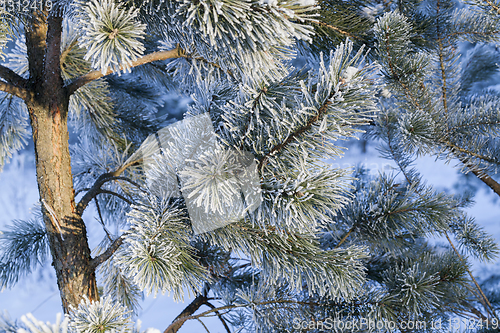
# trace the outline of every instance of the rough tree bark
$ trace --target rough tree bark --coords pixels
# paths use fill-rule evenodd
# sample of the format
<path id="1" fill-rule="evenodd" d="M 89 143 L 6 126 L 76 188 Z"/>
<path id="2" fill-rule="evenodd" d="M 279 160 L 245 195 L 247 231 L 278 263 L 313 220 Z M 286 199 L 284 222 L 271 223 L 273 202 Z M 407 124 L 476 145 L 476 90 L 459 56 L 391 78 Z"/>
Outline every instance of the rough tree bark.
<path id="1" fill-rule="evenodd" d="M 66 86 L 61 75 L 61 53 L 62 17 L 45 12 L 34 13 L 25 23 L 25 32 L 29 71 L 29 79 L 24 79 L 6 67 L 0 65 L 0 77 L 6 81 L 0 81 L 0 90 L 14 95 L 24 100 L 28 109 L 34 144 L 37 179 L 44 222 L 47 230 L 50 249 L 56 274 L 64 311 L 67 314 L 71 306 L 77 306 L 85 296 L 92 301 L 99 300 L 95 270 L 98 265 L 109 258 L 120 245 L 122 238 L 117 239 L 103 255 L 92 260 L 85 224 L 81 217 L 87 205 L 94 196 L 100 193 L 98 188 L 84 197 L 79 205 L 75 205 L 75 194 L 73 183 L 69 150 L 69 136 L 67 124 L 69 97 L 80 87 L 92 81 L 112 73 L 103 74 L 97 71 L 92 71 Z M 134 61 L 131 67 L 137 66 L 154 61 L 186 56 L 179 46 L 171 50 L 154 52 Z M 124 170 L 120 169 L 111 175 L 118 176 Z"/>
<path id="2" fill-rule="evenodd" d="M 69 96 L 61 76 L 60 61 L 60 50 L 62 23 L 62 17 L 49 17 L 41 12 L 26 25 L 26 39 L 30 76 L 27 88 L 32 92 L 26 101 L 29 112 L 35 149 L 37 180 L 44 221 L 48 234 L 49 243 L 63 306 L 64 312 L 68 312 L 70 305 L 77 306 L 85 295 L 91 300 L 98 300 L 98 296 L 94 266 L 90 265 L 91 253 L 87 239 L 86 227 L 81 217 L 76 211 L 69 149 L 67 120 Z"/>

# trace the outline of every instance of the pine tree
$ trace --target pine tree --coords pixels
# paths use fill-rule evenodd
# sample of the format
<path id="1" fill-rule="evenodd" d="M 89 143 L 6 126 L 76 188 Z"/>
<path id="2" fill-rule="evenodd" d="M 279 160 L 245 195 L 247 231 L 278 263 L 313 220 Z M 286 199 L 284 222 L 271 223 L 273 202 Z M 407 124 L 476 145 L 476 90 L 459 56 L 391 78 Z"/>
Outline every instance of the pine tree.
<path id="1" fill-rule="evenodd" d="M 471 199 L 438 192 L 426 184 L 411 163 L 423 153 L 457 160 L 498 194 L 497 184 L 490 174 L 499 162 L 494 137 L 498 130 L 497 96 L 491 91 L 478 96 L 472 88 L 480 79 L 477 68 L 492 61 L 473 54 L 462 72 L 456 42 L 463 39 L 476 43 L 495 41 L 498 36 L 496 4 L 475 4 L 453 11 L 458 4 L 440 1 L 425 4 L 415 1 L 391 3 L 291 0 L 278 1 L 206 0 L 191 1 L 33 0 L 29 7 L 9 1 L 1 11 L 0 39 L 6 66 L 1 66 L 0 160 L 2 164 L 23 147 L 30 132 L 34 143 L 41 212 L 28 221 L 15 221 L 0 237 L 0 284 L 7 288 L 51 257 L 66 318 L 49 327 L 28 315 L 18 324 L 5 317 L 0 322 L 0 331 L 13 332 L 23 326 L 32 332 L 101 332 L 117 330 L 140 331 L 132 322 L 142 294 L 172 293 L 175 299 L 183 299 L 186 289 L 196 296 L 165 332 L 177 332 L 186 321 L 216 314 L 227 331 L 242 329 L 250 331 L 321 331 L 330 321 L 382 323 L 388 332 L 394 323 L 423 323 L 420 331 L 429 331 L 432 323 L 442 322 L 443 331 L 454 316 L 477 319 L 491 327 L 499 325 L 495 307 L 500 298 L 485 293 L 471 273 L 468 255 L 486 261 L 494 259 L 499 251 L 493 239 L 464 212 Z M 397 163 L 401 174 L 372 177 L 361 167 L 350 177 L 350 170 L 334 169 L 324 159 L 342 156 L 343 145 L 336 143 L 365 131 L 385 143 L 384 155 Z M 183 119 L 174 119 L 160 110 L 168 91 L 192 98 Z M 91 252 L 83 214 L 91 205 L 95 207 L 104 237 L 98 248 Z M 430 236 L 446 236 L 451 247 L 443 249 L 426 242 Z M 369 327 L 336 327 L 340 331 L 374 330 Z M 300 69 L 293 67 L 301 58 L 308 64 Z M 211 309 L 196 314 L 203 304 Z M 70 145 L 70 135 L 79 138 Z M 401 332 L 412 327 L 396 327 Z"/>

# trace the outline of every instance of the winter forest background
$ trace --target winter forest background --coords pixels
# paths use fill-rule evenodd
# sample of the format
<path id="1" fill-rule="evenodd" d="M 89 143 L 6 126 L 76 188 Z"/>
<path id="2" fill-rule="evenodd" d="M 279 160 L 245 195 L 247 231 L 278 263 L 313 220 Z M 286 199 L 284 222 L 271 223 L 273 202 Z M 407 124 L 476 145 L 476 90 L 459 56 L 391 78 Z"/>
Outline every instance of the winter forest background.
<path id="1" fill-rule="evenodd" d="M 103 260 L 78 261 L 89 275 L 97 269 L 98 290 L 91 278 L 83 288 L 90 298 L 109 293 L 114 301 L 136 311 L 132 320 L 141 320 L 143 330 L 152 327 L 162 332 L 195 297 L 185 294 L 185 303 L 175 303 L 171 295 L 188 291 L 187 286 L 210 295 L 217 305 L 236 304 L 244 309 L 231 319 L 235 326 L 266 331 L 271 323 L 283 330 L 289 329 L 291 318 L 351 313 L 386 320 L 422 319 L 429 321 L 455 315 L 495 318 L 500 304 L 500 4 L 489 0 L 466 3 L 439 0 L 360 1 L 59 1 L 61 16 L 48 16 L 48 25 L 59 26 L 63 43 L 56 52 L 46 54 L 61 58 L 56 71 L 37 73 L 33 53 L 19 26 L 11 32 L 18 42 L 6 41 L 0 84 L 21 84 L 10 93 L 0 92 L 0 230 L 8 230 L 14 221 L 20 231 L 29 233 L 25 221 L 42 213 L 52 244 L 73 244 L 67 230 L 54 232 L 58 218 L 46 201 L 39 203 L 39 194 L 51 198 L 51 190 L 38 192 L 34 151 L 44 151 L 44 145 L 31 139 L 29 121 L 23 108 L 15 109 L 17 97 L 25 100 L 32 120 L 45 114 L 43 110 L 69 108 L 69 149 L 80 217 L 67 224 L 85 222 L 90 249 L 99 248 Z M 218 139 L 214 154 L 222 160 L 201 154 L 200 164 L 186 164 L 192 174 L 183 179 L 178 189 L 200 191 L 198 203 L 206 211 L 224 205 L 209 195 L 234 157 L 229 149 L 250 150 L 258 163 L 263 202 L 233 225 L 205 235 L 191 234 L 195 218 L 186 214 L 188 200 L 156 192 L 155 184 L 144 180 L 144 173 L 176 175 L 178 181 L 190 172 L 174 169 L 147 143 L 163 127 L 186 118 L 208 113 Z M 38 320 L 55 322 L 55 314 L 62 311 L 55 273 L 49 261 L 23 277 L 23 258 L 13 255 L 24 240 L 0 236 L 0 310 L 7 310 L 12 319 L 31 312 Z M 169 54 L 170 58 L 132 69 L 133 72 L 99 78 L 128 58 L 128 66 L 143 53 Z M 66 311 L 82 296 L 67 291 L 77 284 L 64 266 L 63 254 L 55 260 L 60 281 L 66 281 L 62 297 Z M 50 88 L 39 89 L 26 79 L 38 75 L 55 80 L 57 103 L 46 102 L 33 92 L 42 92 L 50 100 Z M 493 305 L 479 295 L 462 256 L 471 262 L 471 270 Z M 199 332 L 204 329 L 197 320 L 188 320 L 179 332 Z M 216 316 L 203 321 L 214 332 L 226 330 Z M 36 32 L 38 14 L 18 19 Z M 195 169 L 224 170 L 213 179 Z M 117 276 L 129 289 L 114 288 L 112 277 Z M 251 23 L 234 21 L 228 18 L 236 12 Z M 141 168 L 152 155 L 158 165 Z M 229 188 L 222 196 L 241 192 L 241 187 Z M 175 249 L 181 264 L 165 254 Z M 100 176 L 117 170 L 97 187 Z M 150 217 L 161 211 L 166 220 Z M 230 257 L 244 252 L 241 262 Z M 142 291 L 160 294 L 142 297 Z M 80 317 L 80 328 L 89 323 Z"/>

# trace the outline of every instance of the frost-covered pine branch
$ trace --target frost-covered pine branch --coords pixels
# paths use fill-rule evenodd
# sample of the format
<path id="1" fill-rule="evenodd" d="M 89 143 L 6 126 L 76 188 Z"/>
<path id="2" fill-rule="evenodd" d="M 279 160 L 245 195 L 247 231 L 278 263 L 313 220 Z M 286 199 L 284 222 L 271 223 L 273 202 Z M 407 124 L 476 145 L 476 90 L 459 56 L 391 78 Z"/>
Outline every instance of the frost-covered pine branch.
<path id="1" fill-rule="evenodd" d="M 11 17 L 0 12 L 0 47 L 7 54 L 5 68 L 0 66 L 0 87 L 5 97 L 0 105 L 0 163 L 22 147 L 32 129 L 43 223 L 15 222 L 0 237 L 0 284 L 10 286 L 41 262 L 50 250 L 67 319 L 51 327 L 27 316 L 19 325 L 7 319 L 0 321 L 3 330 L 93 332 L 139 330 L 131 325 L 143 294 L 173 293 L 174 299 L 194 298 L 172 323 L 163 323 L 169 332 L 176 332 L 188 321 L 216 315 L 225 327 L 255 331 L 301 331 L 295 327 L 298 317 L 317 321 L 354 318 L 388 322 L 445 320 L 451 316 L 495 317 L 495 311 L 472 275 L 468 255 L 490 261 L 499 251 L 492 238 L 463 211 L 464 201 L 426 186 L 412 163 L 424 153 L 459 162 L 487 184 L 498 184 L 491 176 L 498 166 L 498 94 L 489 90 L 480 95 L 472 93 L 481 86 L 479 70 L 493 80 L 495 55 L 489 46 L 478 47 L 461 63 L 457 46 L 460 41 L 489 43 L 498 39 L 498 21 L 492 13 L 466 6 L 456 10 L 453 2 L 434 0 L 423 7 L 412 1 L 392 3 L 293 0 L 71 1 L 55 1 L 52 7 Z M 346 140 L 370 128 L 371 138 L 383 139 L 382 155 L 395 161 L 400 172 L 370 177 L 365 170 L 350 171 L 333 167 L 327 160 L 342 157 Z M 100 245 L 91 252 L 87 224 L 99 226 Z M 450 235 L 450 248 L 430 245 L 427 238 Z M 96 219 L 85 221 L 88 207 L 95 207 Z M 9 37 L 14 43 L 10 51 L 4 47 Z M 176 94 L 177 100 L 166 99 L 167 94 Z"/>

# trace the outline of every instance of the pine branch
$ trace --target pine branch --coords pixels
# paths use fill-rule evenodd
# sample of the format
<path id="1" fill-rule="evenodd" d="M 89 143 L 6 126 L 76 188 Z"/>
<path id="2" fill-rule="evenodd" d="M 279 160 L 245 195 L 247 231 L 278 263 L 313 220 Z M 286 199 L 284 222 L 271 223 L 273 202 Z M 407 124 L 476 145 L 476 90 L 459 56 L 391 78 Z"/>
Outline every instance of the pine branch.
<path id="1" fill-rule="evenodd" d="M 1 81 L 0 82 L 0 90 L 20 98 L 24 100 L 28 100 L 32 96 L 32 92 L 26 89 Z"/>
<path id="2" fill-rule="evenodd" d="M 95 181 L 93 185 L 85 194 L 79 202 L 76 207 L 76 213 L 81 216 L 86 208 L 93 198 L 97 196 L 100 193 L 104 193 L 101 189 L 102 185 L 109 181 L 116 180 L 125 180 L 136 186 L 141 189 L 140 185 L 125 177 L 119 177 L 124 172 L 126 168 L 138 162 L 139 161 L 133 161 L 122 166 L 113 172 L 103 174 Z M 117 194 L 113 192 L 107 194 Z M 124 198 L 125 201 L 129 201 L 128 199 Z"/>
<path id="3" fill-rule="evenodd" d="M 411 100 L 416 107 L 418 109 L 422 109 L 419 102 L 418 101 L 413 95 L 410 89 L 405 83 L 400 80 L 400 77 L 396 71 L 397 65 L 393 63 L 393 61 L 390 50 L 390 46 L 389 35 L 386 35 L 386 42 L 385 40 L 386 46 L 386 51 L 388 59 L 388 64 L 390 71 L 391 75 L 391 79 L 393 79 L 397 81 L 401 86 L 404 90 L 405 96 L 410 100 Z"/>
<path id="4" fill-rule="evenodd" d="M 184 56 L 184 51 L 178 45 L 175 49 L 164 51 L 160 51 L 149 54 L 142 57 L 133 62 L 130 68 L 135 67 L 155 61 L 177 58 Z M 117 72 L 110 69 L 105 75 L 99 70 L 95 70 L 77 78 L 70 83 L 67 87 L 68 95 L 72 95 L 78 89 L 86 84 L 95 80 Z M 120 70 L 122 70 L 125 68 L 121 65 Z"/>
<path id="5" fill-rule="evenodd" d="M 201 317 L 201 316 L 194 318 L 192 318 L 194 313 L 207 301 L 207 297 L 204 295 L 198 295 L 173 321 L 167 328 L 163 333 L 176 333 L 188 319 L 197 319 Z M 217 311 L 217 309 L 213 311 L 210 312 Z"/>
<path id="6" fill-rule="evenodd" d="M 397 73 L 396 70 L 395 64 L 392 63 L 392 59 L 389 47 L 389 35 L 386 35 L 386 50 L 388 57 L 388 63 L 389 69 L 392 75 L 392 79 L 396 80 L 399 85 L 404 89 L 406 98 L 418 109 L 422 109 L 417 97 L 401 79 Z M 444 145 L 446 149 L 450 150 L 464 165 L 469 166 L 467 159 L 459 154 L 459 152 L 492 163 L 497 163 L 497 162 L 486 156 L 481 155 L 460 147 L 454 144 L 449 140 L 445 138 L 437 139 L 437 144 Z M 441 76 L 443 81 L 442 91 L 443 105 L 445 112 L 445 118 L 447 118 L 448 113 L 447 98 L 446 75 L 446 71 L 444 67 L 443 48 L 443 44 L 439 41 L 439 60 Z M 476 168 L 471 168 L 474 175 L 475 175 L 493 190 L 496 194 L 500 196 L 500 184 L 486 174 L 474 169 Z M 425 90 L 425 86 L 422 81 L 422 90 Z M 438 12 L 440 7 L 438 1 L 437 6 Z M 443 39 L 439 36 L 438 41 Z M 439 33 L 439 23 L 438 25 L 438 35 Z M 423 110 L 425 111 L 429 113 L 429 110 Z M 448 128 L 447 133 L 450 132 Z"/>
<path id="7" fill-rule="evenodd" d="M 443 140 L 443 142 L 451 151 L 455 152 L 457 151 L 464 154 L 475 157 L 475 158 L 480 159 L 493 164 L 498 164 L 498 161 L 492 158 L 476 153 L 464 148 L 458 146 L 454 144 L 448 140 Z"/>
<path id="8" fill-rule="evenodd" d="M 122 244 L 124 239 L 123 236 L 120 236 L 107 248 L 105 252 L 104 252 L 98 256 L 92 259 L 91 258 L 90 264 L 94 269 L 101 264 L 110 258 Z"/>
<path id="9" fill-rule="evenodd" d="M 328 98 L 326 102 L 319 108 L 318 112 L 315 116 L 311 117 L 307 123 L 297 129 L 286 138 L 283 142 L 279 144 L 274 146 L 269 152 L 259 159 L 258 170 L 262 170 L 266 163 L 269 157 L 280 152 L 301 135 L 308 131 L 312 127 L 314 123 L 321 119 L 325 113 L 328 107 L 332 103 L 329 99 L 333 97 L 333 92 Z"/>
<path id="10" fill-rule="evenodd" d="M 486 303 L 485 309 L 489 312 L 498 320 L 498 318 L 493 307 L 475 278 L 470 270 L 467 266 L 465 266 L 466 268 L 468 273 L 480 294 L 482 299 L 481 303 Z M 464 264 L 465 265 L 465 261 L 456 248 L 448 235 L 446 231 L 444 233 L 449 243 L 458 257 Z"/>
<path id="11" fill-rule="evenodd" d="M 487 37 L 491 36 L 491 34 L 499 34 L 500 30 L 496 31 L 489 32 L 471 31 L 459 31 L 447 34 L 442 37 L 437 39 L 438 42 L 445 40 L 450 39 L 454 37 L 472 35 L 478 36 Z"/>
<path id="12" fill-rule="evenodd" d="M 496 317 L 497 317 L 495 313 L 494 309 L 477 282 L 469 268 L 465 266 L 468 273 L 471 279 L 474 283 L 477 289 L 481 296 L 478 298 L 483 305 L 487 312 L 491 312 Z M 397 164 L 403 175 L 408 183 L 408 184 L 412 184 L 411 177 L 407 173 L 406 168 L 401 164 L 393 146 L 390 139 L 390 133 L 387 133 L 388 143 L 389 148 L 394 160 Z M 460 254 L 449 237 L 446 231 L 443 231 L 449 243 L 458 257 L 465 265 L 465 261 Z M 423 196 L 418 192 L 417 192 L 419 196 Z M 464 163 L 467 161 L 461 161 Z M 389 132 L 389 128 L 387 125 L 388 130 Z"/>
<path id="13" fill-rule="evenodd" d="M 333 30 L 337 32 L 350 38 L 360 40 L 360 38 L 350 33 L 332 25 L 324 22 L 318 21 L 312 23 L 314 24 L 328 28 Z"/>
<path id="14" fill-rule="evenodd" d="M 490 0 L 484 0 L 489 6 L 497 12 L 497 14 L 500 14 L 500 8 L 496 5 Z"/>
<path id="15" fill-rule="evenodd" d="M 230 310 L 238 308 L 242 308 L 267 305 L 274 304 L 294 304 L 299 305 L 318 306 L 325 305 L 315 302 L 305 301 L 301 301 L 289 299 L 279 299 L 277 300 L 273 300 L 258 302 L 253 302 L 245 304 L 232 305 L 228 305 L 208 310 L 197 315 L 190 315 L 182 317 L 178 316 L 167 328 L 163 333 L 176 333 L 178 330 L 186 321 L 201 318 L 211 314 L 225 310 Z M 195 302 L 193 301 L 188 307 Z M 198 302 L 200 300 L 194 299 Z M 187 307 L 186 309 L 182 312 L 186 311 Z"/>
<path id="16" fill-rule="evenodd" d="M 443 108 L 445 113 L 445 121 L 448 126 L 448 105 L 447 94 L 448 96 L 447 87 L 447 78 L 444 60 L 444 49 L 443 42 L 441 38 L 441 28 L 439 20 L 440 4 L 439 0 L 436 3 L 436 26 L 438 46 L 438 51 L 439 63 L 441 74 L 442 83 L 441 87 L 442 97 Z"/>
<path id="17" fill-rule="evenodd" d="M 454 126 L 450 128 L 450 132 L 452 132 L 464 127 L 473 127 L 486 126 L 491 125 L 489 126 L 496 125 L 500 125 L 500 121 L 483 121 L 481 122 L 470 122 L 455 126 Z"/>
<path id="18" fill-rule="evenodd" d="M 22 77 L 12 70 L 2 65 L 0 65 L 0 78 L 4 79 L 7 82 L 19 88 L 23 88 L 26 89 L 28 82 L 27 80 Z"/>
<path id="19" fill-rule="evenodd" d="M 133 203 L 132 201 L 128 199 L 124 196 L 118 193 L 111 191 L 103 189 L 100 189 L 97 194 L 107 194 L 115 196 L 126 202 L 130 205 L 134 204 Z"/>
<path id="20" fill-rule="evenodd" d="M 221 322 L 228 333 L 231 333 L 230 329 L 227 324 L 227 323 L 220 313 L 221 312 L 217 311 L 215 313 L 218 317 Z M 211 309 L 215 309 L 217 308 L 213 305 L 207 300 L 204 304 L 211 308 Z"/>
<path id="21" fill-rule="evenodd" d="M 500 184 L 483 171 L 480 171 L 473 167 L 470 167 L 470 164 L 465 157 L 458 155 L 457 158 L 466 166 L 470 168 L 472 173 L 476 176 L 484 183 L 488 186 L 499 196 L 500 196 Z"/>

